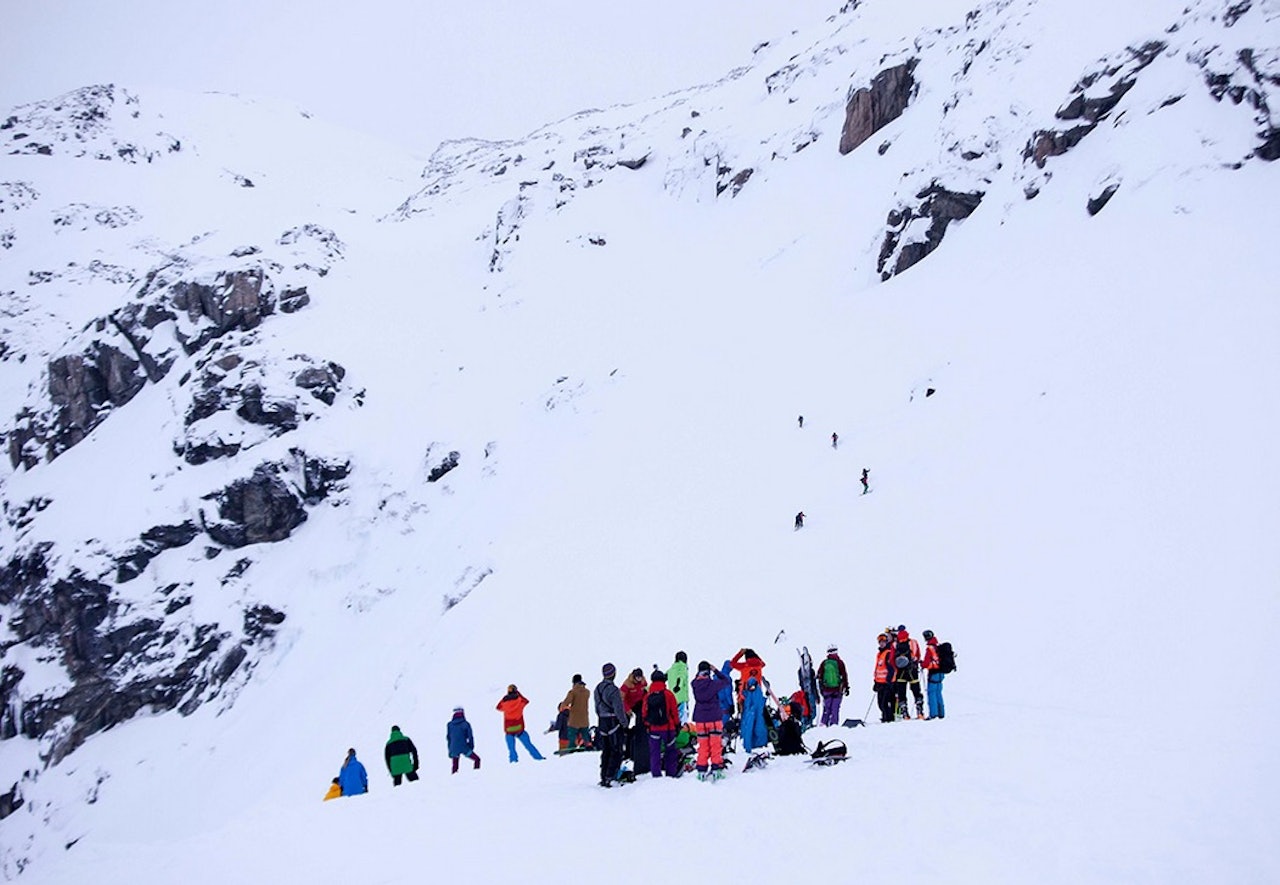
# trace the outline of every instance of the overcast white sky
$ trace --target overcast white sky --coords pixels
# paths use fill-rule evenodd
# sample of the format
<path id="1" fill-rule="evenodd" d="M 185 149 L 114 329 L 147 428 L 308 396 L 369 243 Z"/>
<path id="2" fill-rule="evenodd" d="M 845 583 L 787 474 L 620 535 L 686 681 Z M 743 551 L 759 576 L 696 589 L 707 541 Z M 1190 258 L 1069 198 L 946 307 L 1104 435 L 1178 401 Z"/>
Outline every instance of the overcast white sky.
<path id="1" fill-rule="evenodd" d="M 290 101 L 320 117 L 374 133 L 426 153 L 442 139 L 470 135 L 492 138 L 513 137 L 581 109 L 637 100 L 713 79 L 749 59 L 754 44 L 829 16 L 840 8 L 841 0 L 646 0 L 642 3 L 490 0 L 221 0 L 217 3 L 186 0 L 0 0 L 0 110 L 93 83 L 112 82 L 140 93 L 155 85 L 194 91 L 217 91 Z"/>

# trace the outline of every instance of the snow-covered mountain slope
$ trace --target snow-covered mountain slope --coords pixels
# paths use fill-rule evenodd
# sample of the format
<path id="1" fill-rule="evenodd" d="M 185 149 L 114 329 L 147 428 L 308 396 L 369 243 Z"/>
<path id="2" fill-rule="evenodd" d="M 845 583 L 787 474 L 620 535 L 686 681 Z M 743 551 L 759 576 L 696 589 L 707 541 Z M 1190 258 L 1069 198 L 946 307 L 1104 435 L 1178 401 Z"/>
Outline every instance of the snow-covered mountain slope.
<path id="1" fill-rule="evenodd" d="M 1275 786 L 1275 714 L 1223 693 L 1224 679 L 1277 624 L 1276 475 L 1264 458 L 1276 421 L 1261 399 L 1278 374 L 1267 204 L 1275 194 L 1280 11 L 1274 2 L 1102 4 L 1005 0 L 975 5 L 848 3 L 821 28 L 766 41 L 725 79 L 636 105 L 577 115 L 508 142 L 450 141 L 423 165 L 290 111 L 219 96 L 138 95 L 102 86 L 13 110 L 0 130 L 5 433 L 0 754 L 4 872 L 33 881 L 411 880 L 431 868 L 483 876 L 498 838 L 521 873 L 542 882 L 573 868 L 566 852 L 631 882 L 651 877 L 616 849 L 630 830 L 658 839 L 693 874 L 726 871 L 747 844 L 761 873 L 784 875 L 823 827 L 848 851 L 955 881 L 1269 881 L 1279 861 L 1262 809 Z M 598 791 L 588 757 L 505 766 L 494 703 L 513 680 L 532 700 L 530 726 L 551 718 L 572 674 L 668 663 L 677 647 L 718 662 L 745 644 L 762 651 L 778 686 L 791 690 L 795 646 L 837 641 L 858 677 L 846 714 L 863 715 L 876 632 L 898 622 L 936 630 L 961 650 L 946 721 L 841 731 L 856 760 L 831 771 L 780 765 L 710 787 L 690 781 Z M 486 764 L 478 776 L 447 778 L 439 738 L 455 703 L 468 707 Z M 426 782 L 389 793 L 377 752 L 393 721 L 415 737 L 427 761 Z M 372 795 L 321 806 L 317 800 L 347 746 L 357 747 L 376 778 Z"/>

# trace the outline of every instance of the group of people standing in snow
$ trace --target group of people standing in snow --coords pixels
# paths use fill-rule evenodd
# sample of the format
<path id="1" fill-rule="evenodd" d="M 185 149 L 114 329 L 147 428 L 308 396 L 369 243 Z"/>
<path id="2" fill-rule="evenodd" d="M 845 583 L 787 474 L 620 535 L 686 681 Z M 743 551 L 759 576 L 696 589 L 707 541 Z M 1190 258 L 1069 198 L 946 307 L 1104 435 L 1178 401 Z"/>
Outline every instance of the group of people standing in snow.
<path id="1" fill-rule="evenodd" d="M 726 766 L 725 756 L 738 738 L 748 756 L 772 744 L 780 755 L 804 751 L 801 734 L 814 725 L 819 704 L 822 726 L 861 724 L 861 720 L 840 721 L 841 701 L 850 694 L 849 672 L 834 643 L 816 668 L 803 651 L 797 690 L 781 702 L 765 675 L 766 663 L 752 648 L 743 648 L 718 667 L 702 659 L 691 672 L 686 652 L 679 651 L 666 671 L 654 666 L 647 681 L 642 668 L 632 669 L 619 686 L 614 663 L 603 664 L 601 680 L 592 691 L 577 673 L 548 732 L 558 732 L 559 755 L 588 750 L 600 752 L 600 786 L 607 787 L 646 773 L 654 777 L 679 777 L 688 766 L 702 779 L 719 779 Z M 924 654 L 903 625 L 880 634 L 874 669 L 874 690 L 883 723 L 912 718 L 907 705 L 908 687 L 915 698 L 916 719 L 939 719 L 946 716 L 941 689 L 946 673 L 954 670 L 954 653 L 928 629 Z M 495 707 L 501 714 L 510 763 L 519 762 L 518 744 L 536 761 L 546 759 L 531 740 L 523 716 L 529 702 L 513 683 Z M 394 785 L 418 779 L 418 748 L 394 725 L 383 754 Z M 462 708 L 456 706 L 446 728 L 446 744 L 453 774 L 464 756 L 480 769 L 472 728 Z M 325 799 L 368 792 L 368 774 L 351 749 Z M 919 684 L 923 671 L 928 689 L 928 716 Z M 589 722 L 592 704 L 598 720 L 594 730 Z"/>

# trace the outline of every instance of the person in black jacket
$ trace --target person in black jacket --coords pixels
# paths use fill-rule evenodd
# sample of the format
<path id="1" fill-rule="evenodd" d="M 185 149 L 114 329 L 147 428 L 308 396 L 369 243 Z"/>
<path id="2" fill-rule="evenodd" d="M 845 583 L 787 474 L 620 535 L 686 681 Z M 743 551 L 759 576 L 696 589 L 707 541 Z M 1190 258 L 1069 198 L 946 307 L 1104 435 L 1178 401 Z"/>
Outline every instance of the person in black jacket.
<path id="1" fill-rule="evenodd" d="M 417 781 L 419 764 L 418 751 L 412 741 L 401 732 L 398 726 L 393 726 L 385 750 L 385 760 L 395 786 L 401 785 L 402 777 L 406 777 L 411 782 Z"/>

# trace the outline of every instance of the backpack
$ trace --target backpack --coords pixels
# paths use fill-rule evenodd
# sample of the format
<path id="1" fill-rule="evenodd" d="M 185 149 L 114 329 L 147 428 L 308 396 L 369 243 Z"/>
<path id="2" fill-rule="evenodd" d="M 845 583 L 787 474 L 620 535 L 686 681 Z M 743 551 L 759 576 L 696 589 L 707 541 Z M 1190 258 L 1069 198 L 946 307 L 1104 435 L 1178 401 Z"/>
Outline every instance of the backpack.
<path id="1" fill-rule="evenodd" d="M 837 739 L 832 741 L 819 742 L 816 748 L 811 755 L 811 761 L 817 765 L 832 765 L 847 759 L 847 747 L 843 741 Z"/>
<path id="2" fill-rule="evenodd" d="M 908 681 L 918 680 L 918 669 L 917 662 L 912 659 L 910 641 L 901 641 L 894 644 L 894 664 L 900 675 L 905 675 Z"/>
<path id="3" fill-rule="evenodd" d="M 669 725 L 668 714 L 665 696 L 665 692 L 651 692 L 646 702 L 645 720 L 648 725 L 661 728 Z"/>
<path id="4" fill-rule="evenodd" d="M 823 686 L 827 688 L 838 688 L 841 682 L 838 663 L 835 659 L 829 658 L 823 662 L 821 669 L 821 677 Z"/>
<path id="5" fill-rule="evenodd" d="M 936 648 L 939 665 L 938 671 L 944 674 L 956 671 L 955 654 L 950 642 L 942 642 Z"/>

